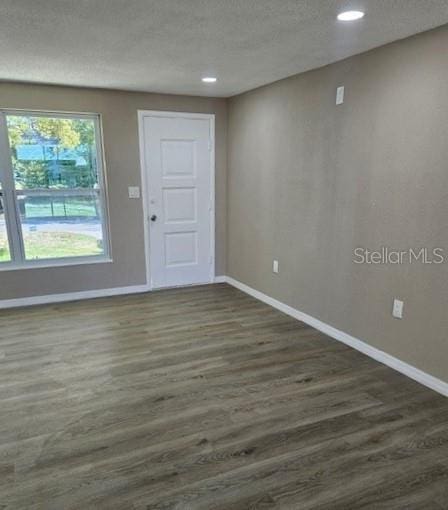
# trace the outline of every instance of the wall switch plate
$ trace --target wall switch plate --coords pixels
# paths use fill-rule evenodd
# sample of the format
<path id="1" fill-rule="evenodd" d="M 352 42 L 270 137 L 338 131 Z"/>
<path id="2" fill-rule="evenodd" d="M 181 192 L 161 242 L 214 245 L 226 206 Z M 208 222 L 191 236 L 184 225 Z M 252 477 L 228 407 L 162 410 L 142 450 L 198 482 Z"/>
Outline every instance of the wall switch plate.
<path id="1" fill-rule="evenodd" d="M 343 86 L 341 86 L 337 88 L 336 95 L 336 105 L 339 105 L 344 103 L 344 97 L 345 87 Z"/>
<path id="2" fill-rule="evenodd" d="M 279 265 L 278 260 L 273 260 L 273 272 L 275 273 L 279 273 Z"/>
<path id="3" fill-rule="evenodd" d="M 129 186 L 128 189 L 128 195 L 130 199 L 136 199 L 140 198 L 140 188 L 137 186 Z"/>
<path id="4" fill-rule="evenodd" d="M 403 301 L 396 299 L 394 299 L 393 306 L 392 314 L 394 318 L 402 319 L 403 313 L 403 305 L 404 305 Z"/>

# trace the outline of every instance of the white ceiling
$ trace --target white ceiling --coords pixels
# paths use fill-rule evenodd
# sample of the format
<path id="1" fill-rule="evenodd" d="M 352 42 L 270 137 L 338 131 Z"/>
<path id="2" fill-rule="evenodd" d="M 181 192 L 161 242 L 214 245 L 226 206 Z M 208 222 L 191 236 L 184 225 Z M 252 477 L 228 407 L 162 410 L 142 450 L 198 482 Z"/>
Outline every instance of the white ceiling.
<path id="1" fill-rule="evenodd" d="M 448 0 L 0 0 L 0 80 L 12 80 L 159 92 L 217 96 L 230 96 L 305 70 L 315 68 L 448 22 Z M 366 17 L 359 22 L 345 23 L 336 21 L 337 13 L 348 8 L 366 10 Z M 202 75 L 217 75 L 219 81 L 213 85 L 201 84 Z"/>

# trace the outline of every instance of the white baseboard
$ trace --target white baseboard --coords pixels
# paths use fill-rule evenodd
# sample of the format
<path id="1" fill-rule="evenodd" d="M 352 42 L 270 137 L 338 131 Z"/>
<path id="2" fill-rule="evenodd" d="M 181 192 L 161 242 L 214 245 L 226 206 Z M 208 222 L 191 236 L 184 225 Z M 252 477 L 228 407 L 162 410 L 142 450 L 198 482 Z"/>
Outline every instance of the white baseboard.
<path id="1" fill-rule="evenodd" d="M 84 291 L 49 295 L 35 296 L 23 298 L 0 300 L 0 309 L 4 309 L 11 308 L 29 306 L 43 304 L 47 304 L 95 298 L 140 293 L 147 292 L 151 289 L 146 285 L 141 285 L 137 286 L 133 286 Z"/>
<path id="2" fill-rule="evenodd" d="M 353 348 L 378 361 L 443 395 L 448 397 L 448 383 L 441 380 L 409 364 L 368 344 L 315 318 L 250 287 L 249 286 L 230 277 L 226 277 L 226 282 L 242 291 L 263 302 L 309 325 L 335 339 Z"/>
<path id="3" fill-rule="evenodd" d="M 48 304 L 104 297 L 148 292 L 152 290 L 149 285 L 140 285 L 138 286 L 132 286 L 84 291 L 36 296 L 13 299 L 0 300 L 0 309 L 4 309 L 29 306 L 44 304 Z M 224 283 L 228 280 L 226 276 L 221 275 L 215 277 L 212 283 Z"/>

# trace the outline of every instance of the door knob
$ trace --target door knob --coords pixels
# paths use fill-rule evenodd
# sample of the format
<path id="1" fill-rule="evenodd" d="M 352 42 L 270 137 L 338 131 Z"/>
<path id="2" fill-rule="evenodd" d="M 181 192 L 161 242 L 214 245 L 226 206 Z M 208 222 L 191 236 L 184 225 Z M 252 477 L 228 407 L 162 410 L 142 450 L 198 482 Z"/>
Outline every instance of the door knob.
<path id="1" fill-rule="evenodd" d="M 156 221 L 157 217 L 154 213 L 150 218 L 151 221 L 154 222 Z"/>

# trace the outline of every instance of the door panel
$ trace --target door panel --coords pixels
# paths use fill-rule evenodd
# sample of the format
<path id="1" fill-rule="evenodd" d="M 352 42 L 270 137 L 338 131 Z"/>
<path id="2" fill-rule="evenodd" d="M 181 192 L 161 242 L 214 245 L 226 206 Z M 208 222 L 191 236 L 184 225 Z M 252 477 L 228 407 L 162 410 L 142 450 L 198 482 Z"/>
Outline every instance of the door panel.
<path id="1" fill-rule="evenodd" d="M 165 140 L 161 140 L 161 156 L 162 170 L 164 178 L 170 178 L 195 177 L 196 164 L 195 163 L 195 153 L 196 147 L 195 140 L 183 140 L 167 139 Z"/>
<path id="2" fill-rule="evenodd" d="M 163 201 L 165 223 L 197 222 L 197 188 L 164 188 Z"/>
<path id="3" fill-rule="evenodd" d="M 165 234 L 165 258 L 166 266 L 168 267 L 188 265 L 195 265 L 198 261 L 198 245 L 197 232 L 173 232 Z"/>
<path id="4" fill-rule="evenodd" d="M 150 222 L 150 266 L 152 285 L 155 288 L 211 282 L 213 256 L 211 245 L 212 192 L 211 155 L 210 147 L 211 139 L 211 123 L 209 119 L 200 118 L 144 116 L 144 128 L 145 160 L 146 165 L 149 214 L 155 220 Z"/>

